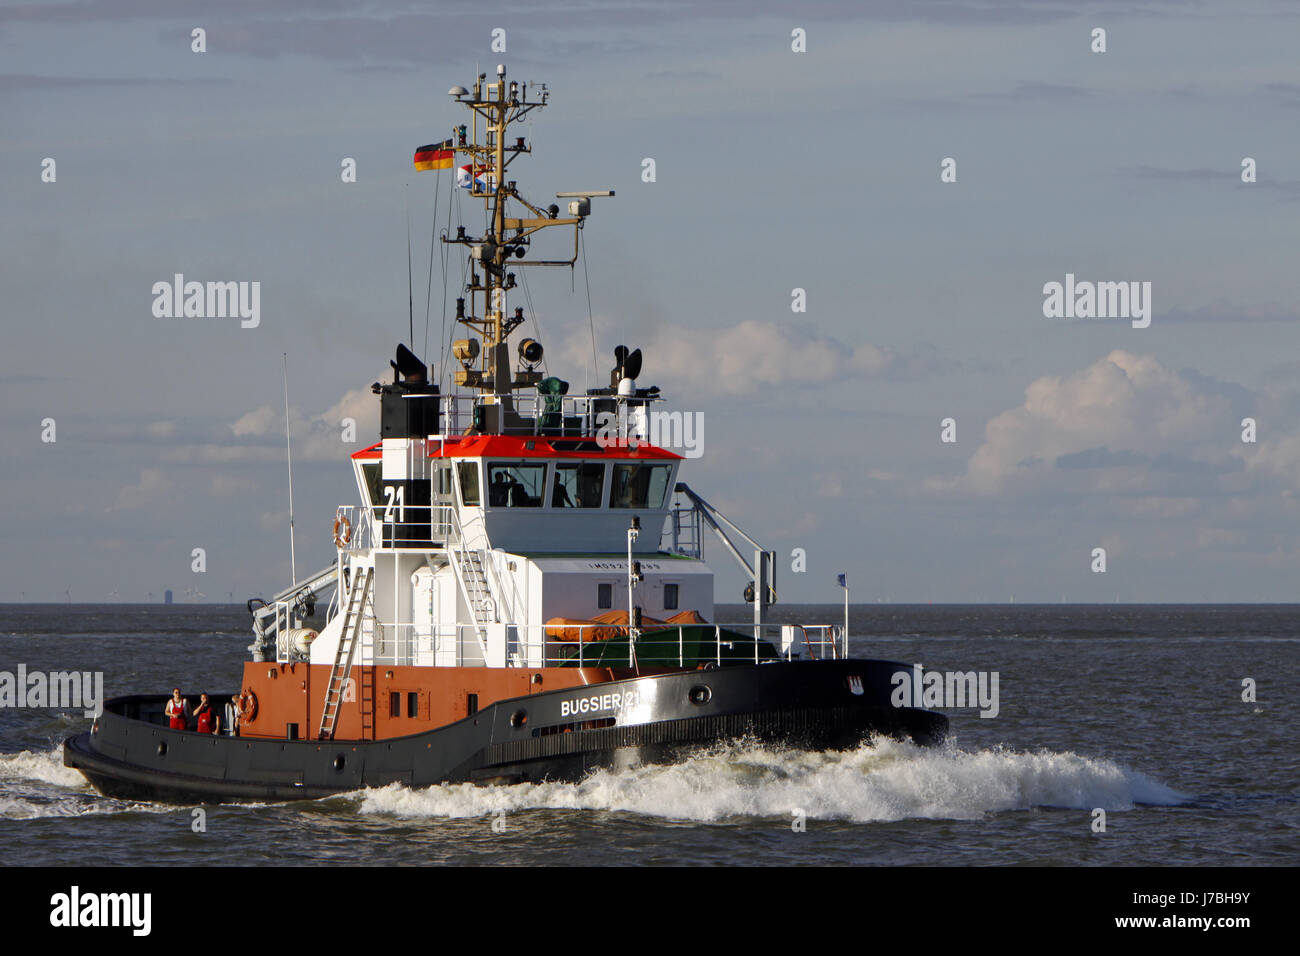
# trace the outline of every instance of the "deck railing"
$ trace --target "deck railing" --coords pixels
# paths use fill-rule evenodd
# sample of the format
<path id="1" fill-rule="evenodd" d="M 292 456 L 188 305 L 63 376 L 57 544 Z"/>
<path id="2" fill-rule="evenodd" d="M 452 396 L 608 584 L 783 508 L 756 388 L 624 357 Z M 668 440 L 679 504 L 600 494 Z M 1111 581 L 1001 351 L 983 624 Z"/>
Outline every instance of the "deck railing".
<path id="1" fill-rule="evenodd" d="M 685 667 L 784 659 L 824 660 L 847 657 L 847 638 L 837 625 L 765 625 L 757 628 L 752 622 L 673 625 L 641 630 L 634 641 L 628 641 L 626 624 L 549 625 L 508 623 L 522 605 L 511 578 L 500 573 L 489 549 L 478 553 L 493 599 L 504 602 L 495 616 L 507 620 L 472 623 L 421 625 L 408 621 L 365 621 L 358 661 L 369 664 L 433 666 L 551 667 L 556 666 L 662 666 Z M 370 506 L 344 505 L 336 512 L 350 527 L 349 539 L 338 549 L 338 581 L 347 583 L 350 561 L 378 545 L 403 547 L 408 541 L 411 550 L 447 550 L 450 559 L 463 534 L 454 505 Z M 276 605 L 277 658 L 283 662 L 302 655 L 286 643 L 287 622 L 293 617 L 290 604 Z M 348 587 L 338 586 L 327 617 L 342 613 Z"/>
<path id="2" fill-rule="evenodd" d="M 373 507 L 361 505 L 341 505 L 336 508 L 336 518 L 347 522 L 349 539 L 338 549 L 345 554 L 360 554 L 375 548 L 410 548 L 422 550 L 441 549 L 455 535 L 457 514 L 454 506 L 444 504 L 432 505 L 380 504 Z"/>
<path id="3" fill-rule="evenodd" d="M 753 623 L 682 625 L 643 630 L 629 642 L 626 625 L 610 624 L 562 625 L 529 625 L 494 623 L 477 626 L 466 624 L 422 625 L 378 621 L 360 647 L 358 663 L 393 666 L 578 667 L 669 667 L 682 668 L 788 660 L 838 659 L 845 656 L 841 628 L 834 625 L 766 625 L 755 641 Z M 486 631 L 486 643 L 480 643 L 479 630 Z"/>
<path id="4" fill-rule="evenodd" d="M 510 397 L 508 407 L 516 417 L 500 426 L 503 434 L 575 437 L 597 437 L 605 428 L 605 435 L 612 431 L 620 437 L 627 437 L 629 429 L 645 437 L 643 430 L 648 424 L 643 418 L 650 405 L 663 400 L 657 395 L 632 398 L 615 396 L 521 394 Z M 496 399 L 477 394 L 449 394 L 440 396 L 439 401 L 443 434 L 460 436 L 482 425 L 476 419 L 476 409 L 493 409 Z M 615 419 L 601 419 L 602 412 L 613 412 Z"/>

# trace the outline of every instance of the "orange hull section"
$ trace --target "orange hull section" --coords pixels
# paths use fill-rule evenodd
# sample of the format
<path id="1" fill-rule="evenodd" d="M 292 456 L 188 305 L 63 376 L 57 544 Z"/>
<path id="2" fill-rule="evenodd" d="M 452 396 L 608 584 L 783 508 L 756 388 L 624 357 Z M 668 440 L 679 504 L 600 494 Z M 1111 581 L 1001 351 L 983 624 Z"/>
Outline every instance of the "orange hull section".
<path id="1" fill-rule="evenodd" d="M 476 695 L 476 710 L 500 700 L 569 687 L 603 683 L 629 675 L 606 668 L 511 668 L 400 666 L 378 665 L 351 669 L 351 693 L 345 692 L 335 726 L 335 740 L 383 739 L 422 733 L 464 718 L 471 714 L 471 695 Z M 318 734 L 331 668 L 326 665 L 245 662 L 241 691 L 251 689 L 258 699 L 255 719 L 241 723 L 240 736 L 286 739 L 293 724 L 298 739 L 315 739 Z M 369 704 L 374 718 L 363 722 L 362 702 Z"/>

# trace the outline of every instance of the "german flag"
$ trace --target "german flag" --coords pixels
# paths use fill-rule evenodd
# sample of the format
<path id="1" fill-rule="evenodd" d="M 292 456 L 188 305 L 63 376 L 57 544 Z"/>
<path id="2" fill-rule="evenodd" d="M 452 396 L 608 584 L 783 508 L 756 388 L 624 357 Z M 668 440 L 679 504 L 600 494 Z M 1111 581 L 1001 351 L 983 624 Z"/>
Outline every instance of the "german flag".
<path id="1" fill-rule="evenodd" d="M 453 143 L 450 138 L 441 143 L 422 146 L 415 151 L 414 158 L 414 167 L 417 171 L 430 170 L 451 169 L 454 163 L 454 154 Z"/>

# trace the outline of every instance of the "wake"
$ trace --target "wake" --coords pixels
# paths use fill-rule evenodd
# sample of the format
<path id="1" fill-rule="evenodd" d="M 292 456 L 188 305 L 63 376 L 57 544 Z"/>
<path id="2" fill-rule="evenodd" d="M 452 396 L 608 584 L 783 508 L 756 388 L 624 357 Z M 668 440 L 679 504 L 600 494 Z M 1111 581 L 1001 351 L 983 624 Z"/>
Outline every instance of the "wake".
<path id="1" fill-rule="evenodd" d="M 1105 759 L 1044 751 L 1033 753 L 999 749 L 966 752 L 951 746 L 937 749 L 883 739 L 846 752 L 783 751 L 743 744 L 720 747 L 674 765 L 596 772 L 579 783 L 550 783 L 489 787 L 462 784 L 413 789 L 396 784 L 351 795 L 361 814 L 411 819 L 462 818 L 538 809 L 622 812 L 666 819 L 713 823 L 753 818 L 788 818 L 798 808 L 810 819 L 871 823 L 916 819 L 980 819 L 990 814 L 1038 808 L 1129 810 L 1139 805 L 1177 805 L 1190 799 L 1149 777 Z"/>

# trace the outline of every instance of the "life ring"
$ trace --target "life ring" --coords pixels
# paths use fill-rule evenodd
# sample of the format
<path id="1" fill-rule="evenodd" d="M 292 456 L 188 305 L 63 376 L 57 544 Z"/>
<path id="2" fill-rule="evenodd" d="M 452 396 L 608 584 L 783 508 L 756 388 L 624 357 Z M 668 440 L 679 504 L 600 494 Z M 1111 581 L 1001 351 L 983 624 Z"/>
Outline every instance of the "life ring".
<path id="1" fill-rule="evenodd" d="M 258 702 L 256 696 L 250 687 L 244 691 L 239 700 L 239 717 L 240 723 L 249 723 L 255 720 L 258 710 Z"/>
<path id="2" fill-rule="evenodd" d="M 341 514 L 336 516 L 333 526 L 333 539 L 337 548 L 342 549 L 350 542 L 351 536 L 351 525 L 349 520 L 346 515 Z"/>

